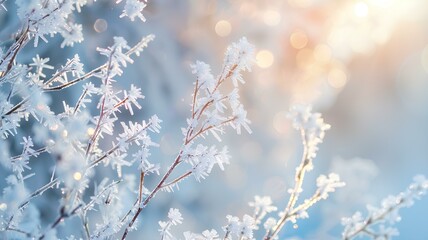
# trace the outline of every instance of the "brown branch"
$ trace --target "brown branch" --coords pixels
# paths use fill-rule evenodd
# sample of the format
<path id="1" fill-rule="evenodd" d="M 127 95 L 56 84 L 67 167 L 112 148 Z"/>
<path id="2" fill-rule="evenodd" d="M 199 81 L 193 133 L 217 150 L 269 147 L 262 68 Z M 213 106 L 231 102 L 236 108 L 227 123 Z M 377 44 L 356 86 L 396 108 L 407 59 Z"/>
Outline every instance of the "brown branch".
<path id="1" fill-rule="evenodd" d="M 144 171 L 141 171 L 140 176 L 139 190 L 139 194 L 138 203 L 141 204 L 142 198 L 143 189 L 144 183 L 144 179 L 145 175 Z"/>
<path id="2" fill-rule="evenodd" d="M 155 188 L 149 195 L 145 200 L 139 207 L 137 211 L 134 215 L 132 219 L 126 228 L 121 239 L 123 240 L 127 238 L 126 237 L 128 233 L 130 228 L 132 227 L 142 210 L 162 187 L 162 186 L 167 179 L 178 164 L 180 163 L 181 155 L 184 152 L 181 150 L 171 166 L 169 168 L 166 174 L 164 175 Z"/>

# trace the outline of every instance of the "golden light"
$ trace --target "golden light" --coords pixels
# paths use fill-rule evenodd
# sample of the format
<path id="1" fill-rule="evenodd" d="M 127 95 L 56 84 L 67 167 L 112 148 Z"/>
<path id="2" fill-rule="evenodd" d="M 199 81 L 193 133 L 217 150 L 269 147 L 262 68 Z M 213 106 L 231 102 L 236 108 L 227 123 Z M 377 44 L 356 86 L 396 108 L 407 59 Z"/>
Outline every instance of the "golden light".
<path id="1" fill-rule="evenodd" d="M 73 175 L 73 178 L 77 181 L 81 180 L 82 176 L 83 175 L 79 172 L 75 172 Z"/>
<path id="2" fill-rule="evenodd" d="M 232 29 L 232 25 L 228 21 L 224 20 L 221 20 L 217 22 L 215 26 L 215 31 L 217 35 L 221 37 L 225 37 L 229 35 L 231 33 Z"/>
<path id="3" fill-rule="evenodd" d="M 296 49 L 300 49 L 304 48 L 307 44 L 308 42 L 308 38 L 306 34 L 304 32 L 300 31 L 295 31 L 297 32 L 292 33 L 290 37 L 290 43 L 292 47 Z"/>
<path id="4" fill-rule="evenodd" d="M 65 129 L 62 133 L 62 137 L 66 138 L 68 135 L 68 131 L 66 130 Z"/>
<path id="5" fill-rule="evenodd" d="M 1 203 L 0 206 L 0 210 L 5 211 L 7 208 L 7 204 L 5 203 Z"/>
<path id="6" fill-rule="evenodd" d="M 53 131 L 56 131 L 59 127 L 59 125 L 57 124 L 53 125 L 49 128 L 49 129 Z"/>
<path id="7" fill-rule="evenodd" d="M 363 18 L 367 16 L 368 16 L 369 10 L 367 3 L 366 3 L 362 1 L 358 1 L 354 6 L 354 14 L 358 17 Z"/>
<path id="8" fill-rule="evenodd" d="M 345 72 L 339 69 L 335 68 L 331 70 L 328 75 L 328 79 L 327 79 L 330 86 L 337 89 L 343 88 L 346 85 L 347 81 L 347 76 Z"/>
<path id="9" fill-rule="evenodd" d="M 263 16 L 263 20 L 266 25 L 271 26 L 275 26 L 279 24 L 281 20 L 281 16 L 279 12 L 274 10 L 268 10 L 264 12 Z"/>
<path id="10" fill-rule="evenodd" d="M 391 5 L 392 1 L 393 0 L 371 0 L 372 3 L 378 7 L 385 8 L 389 7 Z"/>
<path id="11" fill-rule="evenodd" d="M 257 52 L 256 57 L 256 61 L 257 65 L 261 68 L 268 68 L 272 65 L 274 61 L 274 57 L 272 53 L 273 52 L 271 52 L 267 50 L 261 50 Z"/>
<path id="12" fill-rule="evenodd" d="M 290 5 L 294 7 L 298 7 L 303 8 L 311 6 L 312 2 L 312 0 L 290 0 L 288 1 Z"/>
<path id="13" fill-rule="evenodd" d="M 93 136 L 94 132 L 95 134 L 95 129 L 91 127 L 90 126 L 87 130 L 87 134 L 90 136 Z"/>
<path id="14" fill-rule="evenodd" d="M 106 21 L 107 20 L 101 19 L 97 19 L 94 24 L 94 26 L 93 26 L 95 31 L 99 33 L 106 31 L 108 27 L 108 25 Z"/>
<path id="15" fill-rule="evenodd" d="M 323 44 L 317 45 L 314 50 L 314 59 L 321 63 L 327 63 L 331 60 L 332 54 L 330 47 L 326 45 Z"/>

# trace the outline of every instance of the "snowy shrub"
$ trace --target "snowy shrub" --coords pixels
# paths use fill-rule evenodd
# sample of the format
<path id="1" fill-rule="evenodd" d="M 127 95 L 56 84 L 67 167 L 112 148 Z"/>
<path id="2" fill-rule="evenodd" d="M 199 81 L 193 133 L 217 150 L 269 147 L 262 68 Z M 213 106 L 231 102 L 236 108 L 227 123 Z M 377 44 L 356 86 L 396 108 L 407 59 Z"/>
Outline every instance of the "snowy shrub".
<path id="1" fill-rule="evenodd" d="M 144 218 L 144 211 L 162 190 L 170 195 L 188 180 L 204 181 L 216 167 L 222 170 L 232 161 L 227 146 L 220 143 L 226 131 L 234 130 L 238 134 L 244 131 L 252 133 L 246 110 L 240 100 L 239 89 L 245 82 L 241 72 L 250 71 L 254 61 L 255 47 L 244 37 L 227 47 L 220 72 L 213 74 L 210 65 L 201 61 L 191 64 L 194 81 L 187 124 L 182 128 L 182 144 L 168 168 L 162 168 L 158 160 L 150 158 L 152 149 L 159 146 L 153 137 L 161 131 L 162 121 L 155 115 L 136 122 L 124 120 L 126 114 L 133 115 L 143 107 L 141 102 L 145 97 L 141 86 L 131 85 L 126 89 L 120 89 L 116 81 L 123 75 L 126 68 L 149 46 L 156 36 L 150 34 L 131 44 L 123 37 L 113 37 L 111 45 L 97 47 L 92 54 L 98 54 L 106 63 L 88 71 L 84 66 L 86 60 L 77 54 L 63 62 L 53 62 L 48 58 L 35 54 L 29 64 L 18 57 L 27 48 L 38 48 L 58 35 L 62 36 L 61 49 L 84 43 L 84 27 L 74 21 L 89 1 L 83 0 L 16 0 L 16 4 L 20 27 L 11 38 L 0 45 L 0 115 L 0 163 L 10 173 L 1 180 L 7 185 L 0 195 L 0 235 L 2 239 L 126 239 L 129 232 L 137 229 L 137 221 Z M 304 151 L 286 200 L 274 204 L 270 196 L 256 196 L 249 205 L 254 211 L 241 217 L 227 215 L 223 228 L 206 230 L 201 233 L 184 232 L 178 236 L 170 230 L 185 221 L 179 209 L 171 208 L 159 225 L 160 239 L 212 240 L 217 239 L 255 239 L 258 231 L 262 231 L 264 240 L 279 239 L 279 233 L 288 222 L 296 226 L 298 221 L 309 217 L 308 209 L 345 185 L 337 174 L 320 175 L 315 181 L 316 189 L 309 197 L 301 196 L 305 177 L 316 165 L 316 154 L 330 125 L 325 123 L 320 113 L 315 113 L 307 105 L 295 105 L 290 109 L 289 116 L 295 129 L 300 132 Z M 399 232 L 390 226 L 399 220 L 398 209 L 409 206 L 421 195 L 426 193 L 428 181 L 419 175 L 405 192 L 385 199 L 379 208 L 369 206 L 367 218 L 357 211 L 351 218 L 342 219 L 345 227 L 342 237 L 347 240 L 363 234 L 376 239 L 388 239 Z M 120 18 L 127 17 L 132 21 L 146 21 L 143 12 L 148 3 L 138 0 L 120 0 L 115 3 L 123 9 Z M 47 225 L 41 221 L 41 212 L 34 203 L 38 198 L 48 198 L 52 192 L 60 196 L 54 204 L 59 205 L 55 220 Z M 43 164 L 51 173 L 37 189 L 30 189 L 27 184 L 40 172 L 30 167 L 32 161 L 36 161 L 42 157 L 45 162 L 47 156 L 54 161 Z M 73 87 L 81 93 L 76 102 L 64 101 L 60 112 L 52 110 L 52 102 L 63 101 L 57 93 Z M 77 218 L 81 227 L 66 236 L 58 231 L 59 226 Z M 114 176 L 104 176 L 97 169 L 107 166 L 116 171 Z M 138 174 L 124 174 L 123 168 L 134 168 Z M 145 183 L 148 176 L 156 179 L 154 185 Z M 1 11 L 6 11 L 5 1 L 0 1 Z M 217 140 L 217 145 L 207 140 L 208 135 Z"/>

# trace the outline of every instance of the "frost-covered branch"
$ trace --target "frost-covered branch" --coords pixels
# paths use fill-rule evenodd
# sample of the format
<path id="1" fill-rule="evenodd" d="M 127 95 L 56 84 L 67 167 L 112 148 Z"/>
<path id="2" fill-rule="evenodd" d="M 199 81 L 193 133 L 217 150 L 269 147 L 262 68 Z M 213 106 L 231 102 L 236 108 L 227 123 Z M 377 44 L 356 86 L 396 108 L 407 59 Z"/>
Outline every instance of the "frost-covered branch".
<path id="1" fill-rule="evenodd" d="M 294 183 L 294 187 L 288 191 L 290 195 L 288 202 L 284 210 L 280 213 L 280 217 L 275 224 L 270 224 L 273 228 L 268 228 L 264 239 L 267 240 L 276 239 L 278 234 L 288 221 L 295 223 L 298 218 L 307 218 L 308 216 L 306 210 L 318 201 L 327 198 L 329 192 L 334 192 L 336 188 L 344 186 L 344 183 L 340 181 L 338 174 L 331 174 L 327 177 L 322 174 L 317 180 L 317 192 L 310 198 L 305 200 L 301 205 L 295 206 L 303 190 L 302 187 L 304 181 L 305 173 L 313 169 L 313 160 L 316 156 L 318 150 L 318 146 L 322 141 L 326 132 L 331 126 L 325 123 L 320 113 L 312 113 L 310 107 L 300 105 L 292 106 L 289 116 L 293 121 L 293 126 L 300 131 L 304 149 L 303 150 L 302 158 L 300 164 L 296 169 Z"/>
<path id="2" fill-rule="evenodd" d="M 46 86 L 43 90 L 47 92 L 63 90 L 89 78 L 96 76 L 106 69 L 107 69 L 108 65 L 104 64 L 90 71 L 83 75 L 65 82 L 59 81 L 59 84 L 55 86 Z M 154 40 L 155 36 L 152 34 L 142 38 L 142 40 L 135 45 L 124 54 L 128 57 L 132 57 L 135 53 L 136 56 L 139 56 L 142 51 L 147 47 L 150 42 Z M 51 79 L 47 81 L 49 85 L 55 80 L 59 78 L 62 80 L 60 77 L 64 75 L 64 70 L 63 72 L 59 71 L 58 73 L 54 75 Z"/>
<path id="3" fill-rule="evenodd" d="M 0 199 L 0 239 L 104 239 L 127 238 L 129 232 L 136 229 L 144 211 L 160 191 L 169 193 L 179 189 L 179 185 L 194 178 L 198 183 L 207 178 L 217 165 L 222 171 L 230 161 L 228 146 L 208 143 L 207 137 L 221 141 L 229 126 L 239 134 L 243 131 L 251 133 L 247 112 L 239 99 L 239 89 L 243 81 L 242 72 L 251 70 L 255 49 L 244 37 L 228 46 L 218 76 L 212 74 L 210 65 L 198 60 L 190 66 L 195 78 L 189 113 L 185 126 L 181 129 L 182 143 L 175 156 L 164 169 L 159 163 L 150 159 L 152 148 L 158 146 L 152 135 L 160 133 L 162 120 L 155 114 L 145 119 L 133 120 L 143 107 L 144 88 L 134 83 L 124 90 L 117 84 L 127 67 L 132 64 L 154 38 L 150 33 L 132 46 L 125 37 L 113 37 L 111 45 L 97 47 L 94 51 L 88 49 L 88 55 L 99 53 L 103 62 L 93 69 L 85 69 L 88 59 L 74 53 L 71 58 L 55 61 L 45 56 L 44 47 L 72 48 L 83 42 L 86 26 L 79 23 L 82 8 L 95 4 L 106 4 L 99 1 L 73 0 L 16 0 L 18 26 L 0 44 L 0 164 L 7 175 Z M 312 168 L 320 144 L 329 128 L 319 113 L 313 113 L 309 106 L 294 106 L 290 112 L 294 127 L 300 131 L 303 144 L 302 158 L 297 168 L 288 200 L 278 218 L 272 216 L 277 209 L 269 196 L 256 196 L 250 204 L 254 212 L 238 217 L 227 214 L 223 232 L 211 229 L 196 233 L 188 231 L 183 234 L 185 240 L 253 240 L 258 236 L 256 231 L 263 227 L 264 240 L 278 239 L 280 232 L 288 222 L 296 223 L 297 219 L 309 217 L 308 210 L 344 184 L 336 173 L 317 177 L 315 191 L 305 199 L 301 197 L 305 176 Z M 373 238 L 389 238 L 398 232 L 385 224 L 397 221 L 397 212 L 401 207 L 408 206 L 428 189 L 426 178 L 418 177 L 405 193 L 383 200 L 381 208 L 368 207 L 369 215 L 365 218 L 359 213 L 343 221 L 345 227 L 343 238 L 347 240 L 363 234 Z M 116 4 L 123 5 L 118 17 L 146 21 L 143 12 L 148 5 L 146 0 L 117 0 Z M 160 238 L 164 240 L 181 239 L 173 234 L 172 227 L 184 221 L 179 209 L 171 208 L 166 221 L 159 221 Z M 36 198 L 44 197 L 50 201 L 50 192 L 59 199 L 56 203 L 48 202 L 57 208 L 56 215 L 46 222 L 39 211 Z M 61 227 L 62 223 L 68 223 L 72 217 L 82 223 L 67 237 Z M 61 91 L 78 85 L 75 101 L 69 102 Z M 12 12 L 6 12 L 6 0 L 0 0 L 0 13 L 8 15 L 3 19 L 13 19 Z M 36 176 L 40 179 L 49 174 L 50 180 L 28 184 Z M 61 36 L 60 42 L 48 40 Z M 28 186 L 43 185 L 33 190 Z M 43 161 L 43 170 L 36 165 Z M 58 108 L 58 102 L 64 107 Z"/>
<path id="4" fill-rule="evenodd" d="M 132 57 L 138 56 L 155 36 L 149 35 L 130 48 L 124 39 L 119 37 L 114 39 L 114 45 L 109 48 L 99 48 L 100 53 L 109 57 L 107 63 L 85 74 L 83 63 L 77 54 L 60 66 L 49 63 L 50 59 L 36 55 L 29 64 L 17 62 L 19 52 L 33 39 L 34 47 L 38 47 L 40 38 L 47 43 L 47 36 L 53 36 L 59 33 L 64 37 L 61 47 L 73 46 L 83 40 L 82 25 L 72 22 L 73 17 L 88 1 L 66 0 L 50 1 L 34 0 L 30 1 L 16 1 L 18 8 L 18 16 L 23 23 L 13 40 L 3 45 L 9 47 L 0 50 L 0 100 L 2 104 L 0 108 L 1 121 L 0 126 L 0 146 L 3 151 L 0 158 L 3 166 L 14 173 L 9 179 L 3 194 L 0 198 L 0 204 L 3 212 L 0 217 L 1 229 L 5 231 L 5 237 L 13 232 L 34 238 L 55 238 L 57 225 L 73 216 L 80 216 L 87 237 L 97 236 L 98 228 L 92 235 L 86 212 L 94 210 L 93 205 L 102 198 L 122 180 L 121 166 L 129 166 L 137 162 L 149 171 L 156 171 L 148 161 L 137 154 L 131 159 L 125 159 L 130 145 L 140 145 L 147 156 L 149 147 L 154 146 L 147 132 L 157 132 L 161 121 L 155 116 L 151 117 L 147 125 L 145 121 L 138 123 L 120 123 L 124 130 L 116 136 L 113 147 L 106 150 L 98 142 L 104 133 L 114 134 L 113 126 L 118 119 L 119 111 L 125 109 L 134 114 L 133 108 L 142 108 L 138 101 L 144 97 L 141 93 L 141 89 L 131 84 L 130 90 L 112 91 L 114 78 L 122 73 L 122 68 L 133 62 Z M 61 188 L 61 201 L 59 214 L 51 224 L 41 233 L 39 218 L 26 216 L 37 211 L 32 202 L 33 198 L 40 195 L 55 185 Z M 36 173 L 31 173 L 30 162 L 33 158 L 39 158 L 40 153 L 53 159 L 56 178 L 51 180 L 48 184 L 32 193 L 25 186 L 25 180 Z M 89 202 L 85 203 L 85 191 L 94 176 L 93 168 L 102 162 L 117 169 L 119 179 L 91 198 Z M 63 101 L 64 112 L 56 113 L 50 109 L 51 97 L 48 92 L 61 90 L 93 77 L 101 79 L 101 82 L 89 82 L 84 85 L 82 93 L 73 108 Z M 11 157 L 8 148 L 11 137 L 18 134 L 23 120 L 28 121 L 31 116 L 35 119 L 34 129 L 35 137 L 23 137 L 22 153 Z M 86 108 L 98 97 L 101 116 L 92 116 Z M 142 8 L 129 10 L 129 3 L 121 16 L 138 17 L 143 19 Z M 113 194 L 108 202 L 117 204 L 118 200 Z M 54 71 L 49 77 L 47 71 Z M 30 227 L 24 222 L 30 222 Z"/>
<path id="5" fill-rule="evenodd" d="M 361 235 L 367 235 L 373 239 L 389 239 L 394 236 L 398 235 L 398 230 L 392 227 L 392 225 L 401 220 L 399 214 L 399 210 L 404 207 L 411 207 L 414 203 L 414 201 L 418 199 L 428 191 L 428 181 L 423 175 L 414 176 L 414 182 L 403 192 L 395 196 L 389 196 L 382 200 L 381 207 L 376 207 L 369 205 L 367 206 L 368 214 L 365 218 L 360 212 L 356 212 L 351 218 L 342 218 L 342 223 L 345 227 L 342 235 L 342 239 L 349 240 Z"/>
<path id="6" fill-rule="evenodd" d="M 249 121 L 246 117 L 246 112 L 238 99 L 238 82 L 244 83 L 240 71 L 249 70 L 253 60 L 254 50 L 253 46 L 249 44 L 246 38 L 242 38 L 238 43 L 234 43 L 227 48 L 225 58 L 221 74 L 215 79 L 211 72 L 209 65 L 199 61 L 192 65 L 193 73 L 197 76 L 191 109 L 191 116 L 187 121 L 188 125 L 187 128 L 182 130 L 184 137 L 182 146 L 177 156 L 166 172 L 156 186 L 145 199 L 141 204 L 129 223 L 121 239 L 125 239 L 130 229 L 143 209 L 151 200 L 159 190 L 165 189 L 171 191 L 174 186 L 191 174 L 199 181 L 210 173 L 214 165 L 218 165 L 223 170 L 223 164 L 227 164 L 229 160 L 226 147 L 220 152 L 214 147 L 208 147 L 198 144 L 195 148 L 193 144 L 197 138 L 208 135 L 209 132 L 220 141 L 220 136 L 223 132 L 223 127 L 229 125 L 236 129 L 239 135 L 243 126 L 249 133 L 250 130 L 248 125 Z M 191 173 L 185 173 L 171 182 L 167 182 L 176 167 L 185 162 L 191 166 Z M 234 85 L 234 90 L 225 96 L 220 88 L 225 81 L 230 79 Z M 230 107 L 231 113 L 226 113 L 227 103 Z"/>

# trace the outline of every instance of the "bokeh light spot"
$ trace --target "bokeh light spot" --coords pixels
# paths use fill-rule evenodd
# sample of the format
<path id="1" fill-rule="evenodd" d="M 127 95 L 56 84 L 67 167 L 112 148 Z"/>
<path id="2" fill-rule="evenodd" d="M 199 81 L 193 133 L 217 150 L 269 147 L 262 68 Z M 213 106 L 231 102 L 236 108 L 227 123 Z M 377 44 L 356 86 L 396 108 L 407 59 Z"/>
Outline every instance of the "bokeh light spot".
<path id="1" fill-rule="evenodd" d="M 266 68 L 271 67 L 274 61 L 274 57 L 272 53 L 273 52 L 271 52 L 267 50 L 261 50 L 257 53 L 256 57 L 256 61 L 257 65 L 261 68 Z"/>
<path id="2" fill-rule="evenodd" d="M 215 31 L 217 35 L 221 37 L 225 37 L 229 35 L 231 33 L 232 29 L 232 25 L 228 21 L 224 20 L 221 20 L 217 22 L 215 26 Z"/>
<path id="3" fill-rule="evenodd" d="M 304 8 L 308 7 L 312 5 L 312 1 L 314 0 L 290 0 L 288 1 L 291 6 L 294 7 Z"/>
<path id="4" fill-rule="evenodd" d="M 345 72 L 339 69 L 335 68 L 330 71 L 328 75 L 328 82 L 331 87 L 338 89 L 342 88 L 346 85 L 347 81 L 347 76 Z"/>
<path id="5" fill-rule="evenodd" d="M 367 16 L 368 16 L 369 10 L 367 3 L 366 3 L 362 1 L 358 1 L 354 6 L 354 14 L 358 17 L 363 18 Z"/>
<path id="6" fill-rule="evenodd" d="M 97 19 L 94 24 L 94 30 L 99 33 L 106 31 L 108 27 L 108 25 L 106 21 L 107 20 L 101 19 Z"/>
<path id="7" fill-rule="evenodd" d="M 0 206 L 0 210 L 5 211 L 7 208 L 7 204 L 5 203 L 1 203 Z"/>
<path id="8" fill-rule="evenodd" d="M 305 47 L 308 43 L 308 38 L 306 34 L 304 32 L 300 31 L 295 31 L 297 32 L 293 32 L 290 37 L 290 43 L 293 48 L 297 49 L 301 49 Z"/>
<path id="9" fill-rule="evenodd" d="M 73 174 L 73 178 L 77 181 L 78 181 L 82 178 L 82 174 L 80 172 L 76 172 Z"/>
<path id="10" fill-rule="evenodd" d="M 87 134 L 90 136 L 91 136 L 95 133 L 95 129 L 91 127 L 90 126 L 87 130 Z"/>

